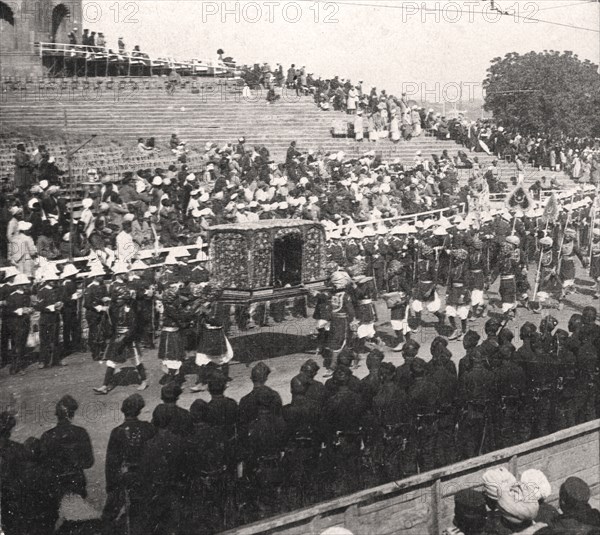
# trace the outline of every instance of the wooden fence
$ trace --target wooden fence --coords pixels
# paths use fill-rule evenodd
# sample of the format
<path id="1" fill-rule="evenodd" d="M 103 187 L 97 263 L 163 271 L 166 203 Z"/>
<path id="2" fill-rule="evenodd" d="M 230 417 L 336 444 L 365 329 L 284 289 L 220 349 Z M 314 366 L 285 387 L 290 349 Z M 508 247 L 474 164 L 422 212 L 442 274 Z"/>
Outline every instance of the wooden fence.
<path id="1" fill-rule="evenodd" d="M 228 531 L 226 535 L 251 535 L 263 533 L 294 535 L 318 535 L 328 527 L 344 526 L 356 535 L 438 535 L 452 523 L 454 507 L 454 495 L 460 490 L 467 488 L 481 488 L 482 474 L 491 467 L 504 466 L 517 476 L 529 468 L 538 468 L 546 474 L 552 486 L 552 495 L 549 501 L 556 504 L 561 483 L 569 476 L 578 476 L 590 485 L 593 495 L 600 494 L 600 420 L 594 420 L 520 445 L 494 452 L 440 469 L 360 492 Z"/>

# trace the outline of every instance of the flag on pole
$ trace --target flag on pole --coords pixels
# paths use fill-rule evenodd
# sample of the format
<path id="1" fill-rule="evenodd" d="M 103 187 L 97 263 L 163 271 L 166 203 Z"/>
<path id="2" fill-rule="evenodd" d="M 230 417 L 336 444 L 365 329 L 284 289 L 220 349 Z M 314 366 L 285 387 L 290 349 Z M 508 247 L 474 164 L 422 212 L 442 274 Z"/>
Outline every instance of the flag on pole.
<path id="1" fill-rule="evenodd" d="M 560 210 L 559 204 L 557 198 L 553 192 L 547 200 L 541 220 L 544 224 L 548 224 L 548 223 L 556 220 L 559 214 Z"/>
<path id="2" fill-rule="evenodd" d="M 512 210 L 519 210 L 526 211 L 534 207 L 534 201 L 529 194 L 522 185 L 519 184 L 506 198 L 505 203 L 507 209 Z"/>

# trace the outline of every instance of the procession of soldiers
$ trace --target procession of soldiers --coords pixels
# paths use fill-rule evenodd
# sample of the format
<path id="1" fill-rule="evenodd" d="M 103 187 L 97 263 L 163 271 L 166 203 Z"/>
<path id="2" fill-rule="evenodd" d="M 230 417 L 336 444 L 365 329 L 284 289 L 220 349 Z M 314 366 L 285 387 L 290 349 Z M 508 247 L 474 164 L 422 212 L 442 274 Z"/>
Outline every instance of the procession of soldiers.
<path id="1" fill-rule="evenodd" d="M 111 533 L 171 533 L 209 533 L 427 471 L 536 438 L 595 418 L 600 412 L 600 327 L 596 322 L 596 307 L 587 306 L 561 327 L 551 308 L 561 309 L 575 287 L 577 262 L 597 281 L 600 276 L 600 228 L 595 228 L 595 205 L 591 199 L 558 201 L 553 196 L 543 209 L 469 213 L 393 226 L 373 225 L 327 230 L 327 283 L 324 289 L 310 292 L 307 306 L 296 299 L 247 307 L 223 305 L 219 300 L 222 290 L 211 278 L 202 249 L 191 259 L 171 253 L 155 265 L 136 259 L 107 266 L 90 260 L 87 266 L 45 264 L 36 275 L 38 282 L 32 296 L 30 279 L 8 268 L 2 281 L 2 358 L 13 374 L 22 374 L 29 363 L 32 313 L 39 312 L 39 368 L 61 366 L 66 356 L 82 348 L 81 318 L 85 318 L 91 359 L 105 364 L 93 393 L 108 397 L 115 388 L 145 391 L 154 379 L 161 384 L 161 404 L 154 409 L 151 423 L 137 419 L 146 401 L 136 392 L 123 401 L 124 423 L 112 431 L 106 455 L 106 502 L 100 523 Z M 47 469 L 54 494 L 39 506 L 46 528 L 35 533 L 51 533 L 63 499 L 87 496 L 84 469 L 90 468 L 89 435 L 83 430 L 54 437 L 50 444 L 14 444 L 11 469 L 3 480 L 3 522 L 9 535 L 33 532 L 20 500 L 29 490 L 20 470 L 29 463 Z M 281 395 L 267 385 L 271 369 L 262 361 L 251 368 L 252 391 L 238 402 L 226 396 L 234 353 L 228 336 L 235 323 L 240 330 L 309 315 L 315 320 L 315 357 L 305 361 L 290 383 L 291 403 L 283 405 Z M 56 406 L 60 425 L 70 426 L 78 404 L 68 395 Z M 157 346 L 163 372 L 161 378 L 149 378 L 143 355 Z M 190 393 L 208 391 L 211 400 L 196 399 L 187 411 L 176 403 L 191 376 Z M 539 314 L 539 322 L 517 323 L 519 306 Z M 1 434 L 8 442 L 16 419 L 3 412 Z M 388 312 L 392 333 L 382 331 L 381 304 Z M 448 341 L 462 341 L 463 352 L 453 356 Z M 490 302 L 490 287 L 499 280 L 499 300 Z M 364 364 L 369 373 L 360 380 L 355 373 Z M 470 324 L 482 323 L 483 337 Z M 78 452 L 65 461 L 63 452 Z M 324 382 L 316 379 L 323 368 Z"/>

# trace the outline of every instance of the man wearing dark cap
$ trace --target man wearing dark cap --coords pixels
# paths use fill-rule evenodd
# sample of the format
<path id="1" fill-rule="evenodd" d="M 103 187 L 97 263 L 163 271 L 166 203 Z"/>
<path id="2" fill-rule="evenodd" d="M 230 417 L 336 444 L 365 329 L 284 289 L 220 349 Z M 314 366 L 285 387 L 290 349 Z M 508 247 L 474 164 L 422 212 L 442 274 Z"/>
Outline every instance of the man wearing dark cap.
<path id="1" fill-rule="evenodd" d="M 94 457 L 89 435 L 84 428 L 73 425 L 72 421 L 78 408 L 78 404 L 70 395 L 66 395 L 56 404 L 57 425 L 44 433 L 41 437 L 42 456 L 45 462 L 54 473 L 59 491 L 61 497 L 69 493 L 78 494 L 84 498 L 87 497 L 86 481 L 84 470 L 92 467 L 94 463 Z"/>
<path id="2" fill-rule="evenodd" d="M 480 339 L 480 335 L 475 331 L 469 329 L 463 338 L 463 347 L 466 351 L 465 356 L 459 361 L 458 370 L 458 377 L 459 379 L 463 376 L 465 372 L 470 370 L 472 367 L 472 357 L 473 353 L 476 349 Z"/>
<path id="3" fill-rule="evenodd" d="M 536 533 L 543 535 L 563 535 L 567 534 L 588 535 L 597 535 L 600 531 L 600 512 L 589 505 L 590 493 L 590 489 L 587 483 L 578 477 L 570 477 L 560 486 L 559 497 L 559 504 L 562 514 L 552 523 Z"/>
<path id="4" fill-rule="evenodd" d="M 306 506 L 315 501 L 315 493 L 319 493 L 319 486 L 316 482 L 314 476 L 317 471 L 321 442 L 318 432 L 319 420 L 319 406 L 315 400 L 307 396 L 310 380 L 306 375 L 300 374 L 291 380 L 291 387 L 292 400 L 290 404 L 284 406 L 282 412 L 288 435 L 284 459 L 284 468 L 286 476 L 285 485 L 286 505 L 293 510 Z"/>
<path id="5" fill-rule="evenodd" d="M 409 363 L 412 381 L 408 389 L 408 402 L 415 416 L 416 434 L 419 473 L 431 470 L 435 467 L 436 434 L 439 406 L 438 389 L 436 385 L 427 374 L 427 364 L 420 359 L 415 358 Z"/>
<path id="6" fill-rule="evenodd" d="M 281 400 L 278 395 L 274 397 L 270 389 L 264 387 L 253 390 L 253 401 L 256 412 L 255 416 L 248 424 L 246 434 L 241 437 L 241 447 L 243 462 L 243 473 L 248 479 L 250 493 L 248 497 L 258 510 L 260 518 L 268 517 L 278 511 L 281 503 L 281 494 L 284 477 L 281 453 L 284 449 L 286 441 L 286 426 L 281 414 Z"/>
<path id="7" fill-rule="evenodd" d="M 12 431 L 16 424 L 16 419 L 9 411 L 0 413 L 0 483 L 2 514 L 2 527 L 6 529 L 7 534 L 18 529 L 21 516 L 26 515 L 31 511 L 21 511 L 19 505 L 22 500 L 20 496 L 21 488 L 21 469 L 26 457 L 26 451 L 23 445 L 10 439 Z"/>
<path id="8" fill-rule="evenodd" d="M 437 412 L 438 416 L 437 423 L 435 454 L 435 466 L 439 467 L 451 464 L 456 460 L 455 435 L 456 413 L 455 400 L 457 388 L 457 374 L 456 367 L 452 360 L 452 354 L 447 347 L 447 340 L 442 337 L 436 337 L 431 344 L 432 359 L 428 364 L 428 373 L 430 380 L 438 389 L 437 402 Z"/>
<path id="9" fill-rule="evenodd" d="M 598 392 L 600 385 L 600 360 L 598 354 L 598 347 L 600 347 L 600 337 L 598 333 L 600 328 L 596 323 L 596 310 L 592 307 L 585 307 L 582 314 L 581 325 L 577 335 L 578 345 L 577 356 L 580 372 L 580 390 L 581 392 L 580 405 L 577 417 L 578 424 L 596 418 L 600 396 Z"/>
<path id="10" fill-rule="evenodd" d="M 232 473 L 234 457 L 233 445 L 229 438 L 222 428 L 211 423 L 212 416 L 209 404 L 205 400 L 197 399 L 191 404 L 190 411 L 194 428 L 192 435 L 187 440 L 185 445 L 186 455 L 185 506 L 186 513 L 184 523 L 178 527 L 184 532 L 186 528 L 191 532 L 200 525 L 204 526 L 210 533 L 217 533 L 224 529 L 225 510 L 228 504 L 228 497 L 227 493 Z"/>
<path id="11" fill-rule="evenodd" d="M 402 351 L 404 359 L 404 363 L 396 369 L 395 379 L 398 385 L 405 391 L 407 391 L 413 381 L 413 376 L 410 364 L 415 360 L 417 360 L 424 364 L 426 364 L 424 360 L 417 356 L 418 352 L 420 348 L 420 344 L 412 339 L 408 339 L 403 346 Z"/>
<path id="12" fill-rule="evenodd" d="M 511 345 L 506 344 L 501 346 L 499 352 L 500 358 L 495 361 L 496 366 L 493 370 L 498 390 L 497 397 L 498 404 L 494 409 L 493 420 L 495 447 L 501 449 L 520 443 L 519 428 L 519 419 L 523 404 L 528 402 L 526 395 L 528 391 L 527 384 L 527 377 L 522 367 L 516 364 L 514 360 L 514 352 Z"/>
<path id="13" fill-rule="evenodd" d="M 187 410 L 177 405 L 177 401 L 182 392 L 182 390 L 178 383 L 172 382 L 161 388 L 161 398 L 163 402 L 159 407 L 163 407 L 170 413 L 169 424 L 169 431 L 181 437 L 185 437 L 191 434 L 193 429 L 191 417 Z M 152 423 L 157 426 L 153 416 Z"/>
<path id="14" fill-rule="evenodd" d="M 360 381 L 361 387 L 361 392 L 367 408 L 370 408 L 373 399 L 379 390 L 381 381 L 380 382 L 379 370 L 384 358 L 383 352 L 375 348 L 369 352 L 366 358 L 366 364 L 369 374 Z"/>
<path id="15" fill-rule="evenodd" d="M 253 390 L 248 394 L 241 398 L 239 405 L 239 424 L 238 433 L 241 438 L 246 434 L 249 424 L 258 416 L 258 404 L 257 406 L 258 395 L 263 392 L 272 398 L 271 406 L 275 414 L 281 416 L 282 403 L 280 395 L 274 390 L 267 386 L 266 382 L 271 371 L 269 367 L 264 362 L 259 362 L 251 369 L 251 378 L 253 385 Z"/>
<path id="16" fill-rule="evenodd" d="M 578 392 L 578 367 L 576 355 L 571 351 L 569 341 L 569 333 L 562 329 L 557 329 L 555 333 L 557 370 L 557 380 L 555 396 L 556 409 L 555 416 L 556 429 L 564 429 L 576 425 L 577 402 Z"/>
<path id="17" fill-rule="evenodd" d="M 443 535 L 478 535 L 483 532 L 486 521 L 486 506 L 485 499 L 482 493 L 471 489 L 466 489 L 456 492 L 454 499 L 455 507 L 454 511 L 453 526 L 444 530 Z"/>
<path id="18" fill-rule="evenodd" d="M 364 403 L 360 394 L 350 389 L 349 384 L 351 372 L 347 366 L 338 366 L 334 372 L 333 379 L 336 385 L 335 393 L 328 399 L 322 410 L 321 429 L 326 445 L 327 468 L 331 471 L 329 481 L 331 485 L 330 491 L 336 496 L 348 494 L 360 488 L 360 464 L 362 439 L 361 430 L 365 413 Z"/>
<path id="19" fill-rule="evenodd" d="M 156 434 L 156 429 L 150 422 L 140 421 L 138 417 L 145 405 L 143 397 L 139 394 L 132 394 L 122 402 L 121 410 L 126 420 L 111 431 L 107 449 L 105 467 L 107 500 L 103 512 L 103 519 L 107 524 L 115 521 L 124 505 L 128 506 L 127 512 L 130 524 L 135 524 L 140 517 L 142 506 L 141 500 L 142 490 L 140 484 L 138 470 L 144 446 Z"/>
<path id="20" fill-rule="evenodd" d="M 325 396 L 325 392 L 324 385 L 315 379 L 320 367 L 314 359 L 310 359 L 301 365 L 300 372 L 296 377 L 300 378 L 307 386 L 306 397 L 316 402 L 317 406 L 320 407 Z"/>
<path id="21" fill-rule="evenodd" d="M 232 445 L 235 440 L 238 418 L 238 405 L 236 401 L 224 395 L 228 380 L 222 373 L 215 373 L 208 379 L 208 390 L 212 399 L 208 402 L 209 414 L 209 423 L 224 433 Z"/>
<path id="22" fill-rule="evenodd" d="M 186 466 L 185 447 L 185 439 L 172 432 L 174 413 L 169 404 L 165 402 L 154 409 L 152 417 L 152 421 L 156 429 L 156 434 L 146 442 L 138 469 L 139 477 L 143 491 L 143 514 L 138 525 L 134 527 L 134 533 L 141 535 L 153 533 L 171 533 L 177 530 L 182 505 L 181 500 L 181 487 L 185 477 Z"/>
<path id="23" fill-rule="evenodd" d="M 492 361 L 499 358 L 499 349 L 500 345 L 498 339 L 498 335 L 502 324 L 497 318 L 491 318 L 485 323 L 484 330 L 486 338 L 480 345 L 478 349 L 480 353 L 490 367 L 493 366 Z"/>
<path id="24" fill-rule="evenodd" d="M 485 359 L 477 348 L 472 355 L 472 368 L 461 377 L 458 384 L 457 404 L 462 412 L 459 418 L 458 439 L 459 458 L 466 459 L 475 457 L 491 450 L 492 446 L 490 423 L 490 408 L 496 399 L 495 388 L 495 375 L 487 368 Z"/>
<path id="25" fill-rule="evenodd" d="M 519 438 L 519 442 L 524 442 L 528 440 L 532 437 L 533 427 L 533 421 L 535 417 L 533 400 L 532 385 L 529 373 L 530 365 L 535 359 L 535 354 L 532 346 L 532 342 L 537 334 L 537 326 L 530 322 L 525 322 L 520 329 L 519 336 L 522 342 L 522 346 L 517 350 L 514 359 L 516 364 L 524 370 L 527 382 L 525 392 L 521 392 L 521 405 L 516 424 L 517 426 L 517 434 Z"/>
<path id="26" fill-rule="evenodd" d="M 392 363 L 383 362 L 380 367 L 379 372 L 381 383 L 380 389 L 373 399 L 372 408 L 374 423 L 378 428 L 377 439 L 374 446 L 374 456 L 381 469 L 382 482 L 400 479 L 417 473 L 416 448 L 414 437 L 413 415 L 410 409 L 407 393 L 395 381 L 395 369 Z"/>
<path id="27" fill-rule="evenodd" d="M 353 392 L 362 393 L 362 387 L 360 379 L 353 374 L 351 367 L 356 355 L 354 351 L 348 348 L 344 348 L 338 355 L 337 366 L 343 366 L 349 370 L 348 386 Z M 337 382 L 331 377 L 324 383 L 326 399 L 334 394 L 337 388 Z"/>

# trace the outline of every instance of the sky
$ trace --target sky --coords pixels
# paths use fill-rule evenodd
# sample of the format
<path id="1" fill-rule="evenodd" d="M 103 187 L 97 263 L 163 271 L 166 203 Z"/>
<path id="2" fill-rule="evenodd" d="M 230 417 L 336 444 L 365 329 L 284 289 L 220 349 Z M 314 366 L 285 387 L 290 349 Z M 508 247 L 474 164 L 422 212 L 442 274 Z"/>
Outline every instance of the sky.
<path id="1" fill-rule="evenodd" d="M 481 84 L 492 59 L 507 53 L 552 50 L 571 50 L 580 57 L 599 64 L 600 44 L 599 3 L 592 0 L 551 0 L 519 1 L 495 0 L 495 6 L 510 15 L 499 15 L 491 10 L 491 0 L 472 1 L 428 0 L 342 0 L 333 2 L 306 0 L 274 0 L 233 2 L 182 0 L 84 1 L 82 28 L 104 32 L 109 46 L 116 48 L 117 37 L 123 36 L 128 50 L 137 44 L 151 55 L 172 57 L 182 59 L 195 58 L 213 60 L 219 47 L 239 63 L 267 62 L 272 66 L 280 62 L 286 70 L 291 63 L 307 67 L 307 71 L 326 78 L 336 75 L 398 94 L 403 90 L 416 100 L 451 102 L 481 97 Z"/>

